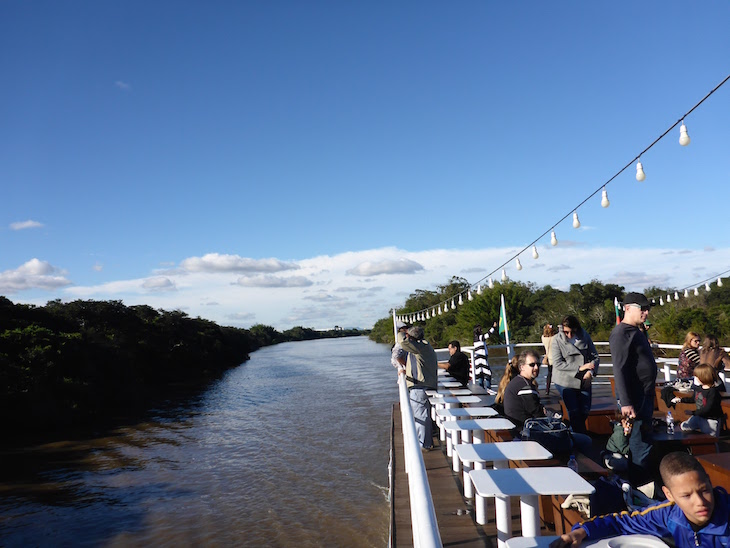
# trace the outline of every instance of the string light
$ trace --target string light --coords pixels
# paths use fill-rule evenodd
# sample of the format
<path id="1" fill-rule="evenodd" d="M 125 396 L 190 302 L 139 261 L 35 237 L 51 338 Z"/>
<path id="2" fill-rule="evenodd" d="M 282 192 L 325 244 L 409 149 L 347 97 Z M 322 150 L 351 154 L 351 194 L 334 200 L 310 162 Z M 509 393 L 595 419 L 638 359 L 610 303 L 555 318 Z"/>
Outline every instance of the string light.
<path id="1" fill-rule="evenodd" d="M 688 289 L 685 289 L 684 292 L 684 296 L 686 299 L 689 295 L 688 294 Z"/>
<path id="2" fill-rule="evenodd" d="M 473 301 L 473 297 L 471 292 L 469 289 L 467 292 L 467 297 L 468 301 Z"/>
<path id="3" fill-rule="evenodd" d="M 515 268 L 519 271 L 523 270 L 522 269 L 522 266 L 520 262 L 519 258 L 516 258 L 516 263 Z"/>
<path id="4" fill-rule="evenodd" d="M 711 290 L 709 283 L 705 283 L 705 288 L 706 292 L 710 292 Z"/>
<path id="5" fill-rule="evenodd" d="M 480 284 L 478 284 L 477 291 L 477 295 L 482 295 L 482 288 Z"/>
<path id="6" fill-rule="evenodd" d="M 459 294 L 458 304 L 459 306 L 463 305 L 463 301 L 462 294 Z"/>
<path id="7" fill-rule="evenodd" d="M 687 129 L 684 123 L 683 119 L 680 127 L 680 131 L 679 144 L 682 146 L 686 146 L 690 144 L 690 138 L 688 134 Z"/>
<path id="8" fill-rule="evenodd" d="M 694 290 L 694 294 L 695 296 L 699 296 L 699 289 L 696 287 Z"/>
<path id="9" fill-rule="evenodd" d="M 661 306 L 665 306 L 663 305 L 665 304 L 663 298 L 660 297 L 659 303 Z"/>
<path id="10" fill-rule="evenodd" d="M 456 309 L 456 305 L 455 304 L 454 299 L 452 299 L 451 304 L 451 309 L 454 310 Z"/>
<path id="11" fill-rule="evenodd" d="M 667 294 L 666 298 L 666 302 L 668 303 L 671 302 L 671 298 L 670 294 Z"/>
<path id="12" fill-rule="evenodd" d="M 533 259 L 538 259 L 539 257 L 539 255 L 537 249 L 535 245 L 533 245 L 532 254 Z"/>
<path id="13" fill-rule="evenodd" d="M 674 296 L 674 300 L 677 301 L 679 300 L 679 295 L 677 291 L 675 291 Z"/>
<path id="14" fill-rule="evenodd" d="M 430 315 L 428 309 L 426 312 L 426 318 L 427 320 L 430 319 Z"/>
<path id="15" fill-rule="evenodd" d="M 501 278 L 502 282 L 506 282 L 508 278 L 507 277 L 505 269 L 502 269 L 502 271 Z"/>
<path id="16" fill-rule="evenodd" d="M 691 141 L 683 119 L 700 106 L 712 95 L 730 79 L 730 75 L 728 75 L 678 120 L 673 124 L 627 164 L 580 203 L 572 209 L 573 217 L 573 226 L 578 229 L 581 225 L 576 210 L 601 190 L 601 207 L 606 208 L 611 205 L 607 195 L 606 186 L 632 165 L 636 160 L 636 180 L 640 182 L 644 181 L 646 177 L 641 160 L 642 156 L 661 140 L 681 122 L 679 143 L 683 146 L 687 146 Z M 547 235 L 547 230 L 514 257 L 520 271 L 519 254 L 533 246 L 533 258 L 537 259 L 539 255 L 534 242 Z M 552 246 L 557 246 L 558 242 L 554 228 L 571 214 L 569 213 L 564 216 L 550 229 Z M 503 280 L 507 278 L 504 268 L 507 262 L 491 272 L 493 273 L 502 267 L 503 275 Z M 490 289 L 494 287 L 491 275 L 488 284 Z M 448 304 L 444 301 L 443 310 L 448 312 Z M 694 288 L 695 295 L 699 294 L 700 286 Z M 718 277 L 718 287 L 722 287 L 722 280 Z M 684 290 L 685 297 L 688 296 L 689 287 Z M 667 293 L 667 302 L 671 302 L 671 295 Z M 709 282 L 705 284 L 706 290 L 710 291 Z M 678 300 L 678 292 L 675 291 L 675 301 Z M 479 283 L 477 294 L 482 287 Z M 441 305 L 439 305 L 439 314 L 441 314 Z M 433 316 L 436 314 L 434 307 Z"/>

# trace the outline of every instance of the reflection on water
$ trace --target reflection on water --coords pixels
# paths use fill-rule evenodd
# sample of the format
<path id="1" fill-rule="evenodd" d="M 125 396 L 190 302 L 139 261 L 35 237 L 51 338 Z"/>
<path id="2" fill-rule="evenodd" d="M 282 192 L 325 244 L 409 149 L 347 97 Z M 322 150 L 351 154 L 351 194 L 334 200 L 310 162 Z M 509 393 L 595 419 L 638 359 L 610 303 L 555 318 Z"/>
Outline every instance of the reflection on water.
<path id="1" fill-rule="evenodd" d="M 391 405 L 398 398 L 394 371 L 389 363 L 389 348 L 359 337 L 343 339 L 288 343 L 256 351 L 251 360 L 227 374 L 202 395 L 176 408 L 158 410 L 147 422 L 119 429 L 100 438 L 61 442 L 3 452 L 0 479 L 0 546 L 250 545 L 255 546 L 384 546 L 387 542 L 388 520 L 387 485 L 388 443 Z"/>

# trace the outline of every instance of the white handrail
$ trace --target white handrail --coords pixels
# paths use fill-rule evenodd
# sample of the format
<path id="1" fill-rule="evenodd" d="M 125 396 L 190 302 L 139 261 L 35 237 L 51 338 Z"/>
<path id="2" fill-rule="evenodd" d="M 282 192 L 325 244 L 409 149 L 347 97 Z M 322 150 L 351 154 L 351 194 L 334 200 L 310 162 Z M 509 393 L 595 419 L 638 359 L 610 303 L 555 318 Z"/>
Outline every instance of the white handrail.
<path id="1" fill-rule="evenodd" d="M 442 544 L 429 483 L 421 450 L 421 445 L 417 434 L 405 376 L 403 366 L 399 366 L 398 375 L 399 394 L 404 445 L 404 463 L 408 479 L 413 541 L 415 548 L 442 548 Z M 392 314 L 396 344 L 398 340 L 398 331 L 394 308 Z"/>
<path id="2" fill-rule="evenodd" d="M 430 488 L 421 450 L 421 445 L 417 435 L 406 382 L 405 375 L 399 375 L 399 390 L 402 424 L 404 440 L 404 452 L 405 466 L 408 477 L 409 493 L 414 547 L 419 548 L 441 548 L 442 544 Z"/>

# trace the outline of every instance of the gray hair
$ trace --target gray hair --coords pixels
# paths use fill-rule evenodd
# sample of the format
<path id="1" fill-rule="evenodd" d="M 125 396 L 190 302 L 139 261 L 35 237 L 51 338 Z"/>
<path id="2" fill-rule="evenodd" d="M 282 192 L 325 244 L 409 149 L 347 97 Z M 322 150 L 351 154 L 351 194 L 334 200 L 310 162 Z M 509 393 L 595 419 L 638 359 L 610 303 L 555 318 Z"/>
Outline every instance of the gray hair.
<path id="1" fill-rule="evenodd" d="M 422 327 L 420 326 L 413 326 L 409 328 L 407 332 L 409 336 L 417 340 L 422 340 L 424 336 L 424 331 Z"/>

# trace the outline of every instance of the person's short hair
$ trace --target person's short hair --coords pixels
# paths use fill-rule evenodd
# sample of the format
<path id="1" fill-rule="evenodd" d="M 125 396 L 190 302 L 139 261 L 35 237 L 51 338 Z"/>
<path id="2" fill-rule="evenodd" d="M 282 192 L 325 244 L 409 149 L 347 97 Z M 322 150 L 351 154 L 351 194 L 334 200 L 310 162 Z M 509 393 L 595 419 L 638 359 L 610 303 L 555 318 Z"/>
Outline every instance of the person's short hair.
<path id="1" fill-rule="evenodd" d="M 667 454 L 661 461 L 659 468 L 660 474 L 663 482 L 667 487 L 671 489 L 670 484 L 671 480 L 676 476 L 690 472 L 697 472 L 701 477 L 705 478 L 708 483 L 711 483 L 706 471 L 695 457 L 683 451 L 678 451 Z"/>
<path id="2" fill-rule="evenodd" d="M 716 336 L 711 334 L 706 334 L 702 344 L 703 350 L 708 350 L 711 348 L 715 348 L 719 347 L 719 342 Z"/>
<path id="3" fill-rule="evenodd" d="M 719 379 L 716 368 L 711 365 L 706 363 L 702 363 L 696 367 L 693 371 L 693 375 L 704 385 L 714 385 Z"/>
<path id="4" fill-rule="evenodd" d="M 581 325 L 579 321 L 575 316 L 571 315 L 566 315 L 563 319 L 561 323 L 564 326 L 566 326 L 572 330 L 575 337 L 577 332 L 581 332 Z"/>
<path id="5" fill-rule="evenodd" d="M 460 342 L 457 340 L 453 340 L 448 343 L 449 346 L 453 346 L 454 347 L 459 351 L 461 350 Z"/>
<path id="6" fill-rule="evenodd" d="M 686 349 L 691 347 L 691 344 L 690 344 L 693 339 L 700 339 L 700 335 L 698 333 L 691 331 L 689 331 L 686 335 L 684 341 L 682 348 L 682 349 Z"/>
<path id="7" fill-rule="evenodd" d="M 518 356 L 517 363 L 518 370 L 525 364 L 528 356 L 532 356 L 540 364 L 541 359 L 538 353 L 532 350 L 525 350 Z"/>
<path id="8" fill-rule="evenodd" d="M 553 336 L 557 334 L 557 331 L 552 324 L 546 324 L 544 327 L 542 336 L 548 337 Z"/>
<path id="9" fill-rule="evenodd" d="M 424 336 L 424 332 L 423 327 L 419 326 L 413 326 L 408 329 L 407 334 L 411 337 L 417 340 L 422 340 Z"/>

